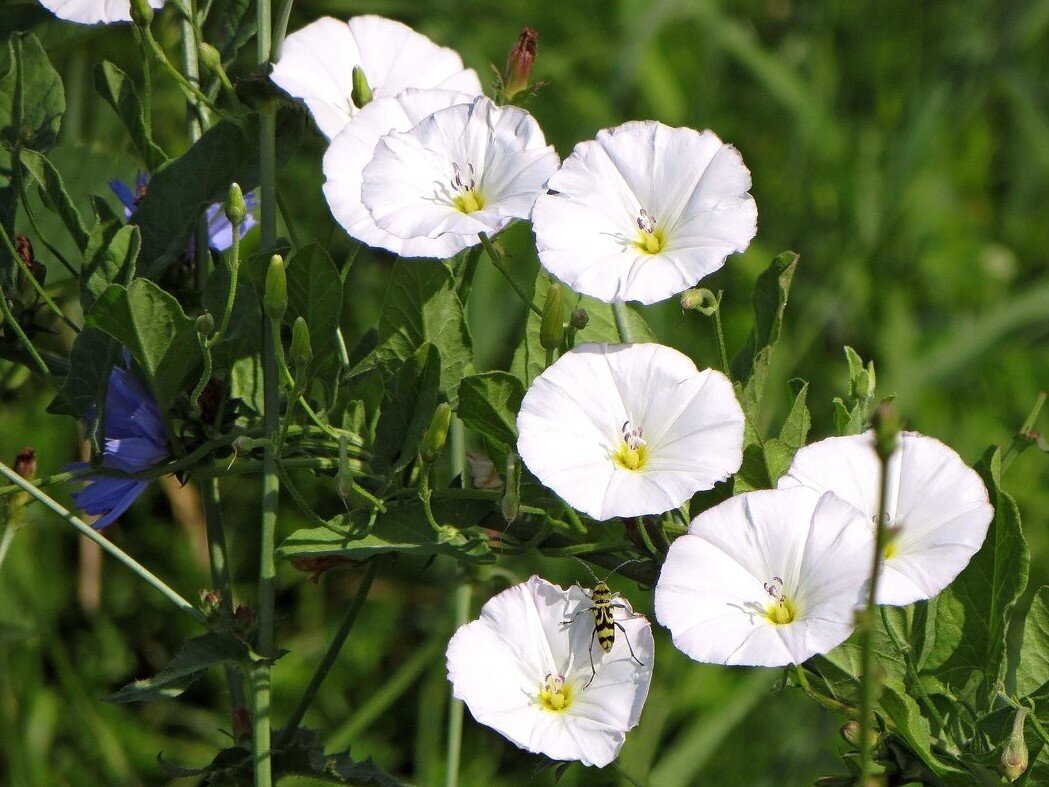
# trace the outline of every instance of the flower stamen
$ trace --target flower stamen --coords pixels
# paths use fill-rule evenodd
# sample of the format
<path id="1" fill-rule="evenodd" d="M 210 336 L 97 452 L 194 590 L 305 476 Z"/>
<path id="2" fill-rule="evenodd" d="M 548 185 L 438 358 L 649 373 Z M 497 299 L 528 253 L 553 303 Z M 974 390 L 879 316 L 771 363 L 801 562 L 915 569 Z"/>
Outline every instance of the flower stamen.
<path id="1" fill-rule="evenodd" d="M 538 696 L 538 700 L 540 707 L 549 712 L 563 712 L 571 705 L 574 691 L 572 685 L 566 682 L 564 676 L 560 675 L 547 674 Z"/>
<path id="2" fill-rule="evenodd" d="M 656 218 L 650 214 L 645 208 L 641 208 L 639 214 L 635 220 L 639 233 L 639 237 L 635 244 L 642 251 L 649 254 L 657 254 L 663 249 L 665 238 L 663 232 L 657 226 Z"/>
<path id="3" fill-rule="evenodd" d="M 796 616 L 796 609 L 794 604 L 784 593 L 784 584 L 782 578 L 773 575 L 771 581 L 763 583 L 764 591 L 774 600 L 765 607 L 765 617 L 771 622 L 778 625 L 784 625 L 793 622 Z"/>
<path id="4" fill-rule="evenodd" d="M 613 454 L 614 462 L 625 469 L 635 471 L 643 469 L 648 459 L 647 441 L 643 437 L 644 432 L 641 427 L 631 428 L 631 420 L 626 420 L 621 427 L 623 442 Z"/>
<path id="5" fill-rule="evenodd" d="M 452 163 L 453 175 L 451 182 L 451 186 L 455 195 L 452 199 L 454 207 L 464 214 L 468 214 L 481 210 L 484 205 L 484 201 L 476 189 L 475 171 L 472 163 L 467 163 L 465 173 L 457 163 Z"/>

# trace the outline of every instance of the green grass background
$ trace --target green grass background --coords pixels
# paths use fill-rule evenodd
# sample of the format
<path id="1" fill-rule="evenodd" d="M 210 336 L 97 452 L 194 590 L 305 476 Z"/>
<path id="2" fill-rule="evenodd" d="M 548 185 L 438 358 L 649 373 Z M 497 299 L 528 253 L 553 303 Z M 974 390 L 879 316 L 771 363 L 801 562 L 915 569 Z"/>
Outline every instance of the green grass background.
<path id="1" fill-rule="evenodd" d="M 550 83 L 529 105 L 562 156 L 603 127 L 640 117 L 713 130 L 740 149 L 753 174 L 760 228 L 754 244 L 703 285 L 723 290 L 730 353 L 749 331 L 749 295 L 754 279 L 773 254 L 789 247 L 802 255 L 771 380 L 764 426 L 779 428 L 791 376 L 810 380 L 815 438 L 831 433 L 831 397 L 845 393 L 844 343 L 876 361 L 880 394 L 894 393 L 911 427 L 943 439 L 973 462 L 990 442 L 1007 442 L 1049 379 L 1049 2 L 947 1 L 797 2 L 790 0 L 578 0 L 556 3 L 527 0 L 298 0 L 291 30 L 323 14 L 379 13 L 398 18 L 457 50 L 486 80 L 525 23 L 542 32 L 536 75 Z M 102 704 L 99 697 L 166 664 L 190 629 L 177 615 L 111 560 L 103 566 L 101 606 L 89 613 L 77 602 L 78 546 L 63 524 L 35 510 L 0 571 L 0 781 L 16 785 L 163 783 L 157 755 L 185 764 L 202 764 L 229 739 L 223 683 L 217 672 L 176 700 L 129 707 Z M 835 769 L 838 719 L 793 692 L 772 692 L 779 672 L 721 668 L 692 664 L 659 632 L 654 682 L 640 727 L 630 734 L 620 761 L 623 771 L 651 785 L 801 785 Z M 442 653 L 452 626 L 453 567 L 401 561 L 385 571 L 306 722 L 323 730 L 329 741 L 421 785 L 442 784 L 447 690 Z M 138 165 L 111 111 L 91 92 L 90 68 L 105 56 L 135 74 L 138 67 L 127 27 L 92 29 L 54 22 L 32 2 L 0 8 L 0 34 L 29 27 L 40 36 L 65 81 L 70 105 L 55 159 L 82 205 L 114 175 L 131 180 Z M 316 586 L 282 566 L 278 596 L 278 643 L 291 651 L 276 667 L 276 717 L 289 713 L 359 581 L 355 571 L 328 575 Z M 208 581 L 162 495 L 153 490 L 107 534 L 190 598 Z M 50 391 L 32 382 L 1 394 L 0 453 L 8 462 L 22 445 L 36 446 L 45 475 L 77 457 L 76 425 L 43 413 Z M 329 215 L 320 190 L 323 140 L 313 132 L 278 178 L 297 234 L 322 240 L 338 261 L 351 246 Z M 524 315 L 503 281 L 482 268 L 471 305 L 479 368 L 506 368 Z M 551 772 L 534 773 L 538 762 L 466 717 L 462 785 L 549 784 Z M 1046 458 L 1030 450 L 1011 466 L 1006 484 L 1019 501 L 1033 555 L 1032 586 L 1047 581 Z M 256 558 L 257 494 L 241 479 L 223 487 L 239 601 L 252 601 Z M 668 302 L 644 312 L 661 339 L 690 353 L 702 367 L 716 363 L 710 324 Z M 365 253 L 355 263 L 345 323 L 356 336 L 374 323 L 390 260 Z M 186 146 L 180 97 L 163 75 L 155 74 L 155 129 L 168 151 Z M 535 571 L 565 583 L 584 578 L 579 566 L 537 562 L 504 565 L 519 579 Z M 620 774 L 571 766 L 562 785 L 621 784 Z M 156 23 L 160 39 L 176 54 L 178 22 L 170 9 Z M 643 610 L 651 610 L 651 595 L 620 580 L 617 585 Z M 494 574 L 480 584 L 474 607 L 507 582 Z M 282 534 L 301 526 L 295 509 L 282 510 Z M 528 232 L 521 227 L 509 242 L 523 257 Z"/>

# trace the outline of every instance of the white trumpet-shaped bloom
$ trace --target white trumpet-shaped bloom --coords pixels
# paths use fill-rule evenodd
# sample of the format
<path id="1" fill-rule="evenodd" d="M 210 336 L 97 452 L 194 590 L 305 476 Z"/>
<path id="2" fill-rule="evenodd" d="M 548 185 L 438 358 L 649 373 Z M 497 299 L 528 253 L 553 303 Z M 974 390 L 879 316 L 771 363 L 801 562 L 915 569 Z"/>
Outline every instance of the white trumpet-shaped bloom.
<path id="1" fill-rule="evenodd" d="M 437 89 L 421 90 L 409 89 L 394 97 L 378 98 L 368 103 L 358 114 L 332 141 L 324 155 L 323 168 L 326 179 L 323 190 L 333 215 L 349 235 L 371 246 L 380 247 L 400 256 L 445 258 L 454 255 L 460 248 L 455 235 L 436 238 L 421 237 L 404 240 L 379 228 L 361 201 L 361 191 L 364 167 L 369 163 L 380 139 L 392 131 L 406 131 L 434 112 L 458 104 L 470 102 L 473 97 L 464 93 Z"/>
<path id="2" fill-rule="evenodd" d="M 571 505 L 598 520 L 663 513 L 688 501 L 697 491 L 706 490 L 735 472 L 741 466 L 744 416 L 728 378 L 713 369 L 699 371 L 689 358 L 670 347 L 645 343 L 628 345 L 583 344 L 565 354 L 533 381 L 523 400 L 518 417 L 518 451 L 531 473 Z"/>
<path id="3" fill-rule="evenodd" d="M 672 543 L 655 590 L 656 618 L 671 631 L 674 645 L 696 661 L 733 665 L 776 666 L 801 663 L 815 654 L 826 653 L 844 641 L 854 629 L 854 612 L 867 588 L 874 541 L 862 513 L 833 494 L 799 488 L 758 491 L 736 496 L 698 515 L 687 532 Z"/>
<path id="4" fill-rule="evenodd" d="M 496 234 L 513 220 L 527 218 L 537 197 L 558 165 L 558 158 L 533 116 L 514 106 L 500 107 L 482 96 L 467 104 L 460 104 L 435 112 L 408 131 L 390 133 L 379 141 L 372 159 L 363 172 L 362 200 L 378 228 L 407 241 L 423 238 L 448 240 L 457 252 L 479 242 L 478 233 Z"/>
<path id="5" fill-rule="evenodd" d="M 607 302 L 634 300 L 649 305 L 689 288 L 722 266 L 729 254 L 745 250 L 756 233 L 756 204 L 748 192 L 752 178 L 737 149 L 722 142 L 713 132 L 670 127 L 654 121 L 636 121 L 599 132 L 595 140 L 579 143 L 548 184 L 549 192 L 537 200 L 532 217 L 539 259 L 548 271 L 577 291 Z"/>
<path id="6" fill-rule="evenodd" d="M 586 611 L 592 604 L 578 586 L 568 591 L 535 576 L 490 599 L 482 608 L 480 618 L 461 627 L 452 638 L 447 649 L 447 669 L 455 697 L 464 701 L 476 721 L 492 728 L 523 749 L 559 760 L 578 760 L 584 764 L 603 767 L 615 759 L 625 739 L 626 732 L 637 725 L 650 685 L 654 652 L 651 625 L 643 616 L 633 614 L 628 603 L 617 598 L 615 641 L 608 654 L 593 640 L 593 616 Z"/>
<path id="7" fill-rule="evenodd" d="M 41 5 L 61 19 L 82 24 L 105 24 L 131 21 L 130 0 L 40 0 Z M 149 7 L 160 10 L 166 0 L 148 0 Z"/>
<path id="8" fill-rule="evenodd" d="M 890 531 L 876 597 L 879 604 L 904 605 L 935 596 L 953 581 L 983 544 L 994 512 L 981 478 L 953 450 L 936 439 L 911 432 L 900 434 L 899 442 L 888 463 L 886 524 Z M 782 488 L 802 485 L 821 492 L 830 490 L 859 509 L 865 515 L 868 526 L 872 530 L 879 514 L 881 470 L 872 432 L 859 435 L 829 438 L 799 449 L 789 469 L 778 485 Z"/>
<path id="9" fill-rule="evenodd" d="M 461 58 L 454 50 L 440 46 L 400 22 L 373 15 L 356 16 L 345 22 L 326 16 L 289 35 L 284 43 L 282 53 L 271 74 L 272 81 L 292 96 L 304 100 L 321 132 L 331 139 L 351 121 L 359 110 L 351 98 L 353 69 L 360 66 L 375 98 L 394 96 L 408 88 L 440 88 L 478 95 L 483 91 L 475 71 L 464 68 Z"/>

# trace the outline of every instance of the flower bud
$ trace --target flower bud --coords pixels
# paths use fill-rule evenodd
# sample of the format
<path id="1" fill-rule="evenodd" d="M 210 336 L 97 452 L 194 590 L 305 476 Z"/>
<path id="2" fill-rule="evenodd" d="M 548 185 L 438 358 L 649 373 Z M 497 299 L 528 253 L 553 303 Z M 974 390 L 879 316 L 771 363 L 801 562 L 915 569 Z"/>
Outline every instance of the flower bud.
<path id="1" fill-rule="evenodd" d="M 288 301 L 287 288 L 287 278 L 284 263 L 280 255 L 273 255 L 270 261 L 265 280 L 263 304 L 265 313 L 270 319 L 279 321 L 283 316 L 286 310 Z"/>
<path id="2" fill-rule="evenodd" d="M 501 503 L 501 511 L 508 525 L 517 519 L 520 507 L 520 501 L 519 488 L 521 473 L 517 455 L 512 452 L 507 455 L 505 486 L 505 491 Z"/>
<path id="3" fill-rule="evenodd" d="M 238 183 L 232 183 L 229 188 L 226 199 L 224 203 L 224 211 L 225 215 L 231 224 L 237 226 L 243 224 L 247 217 L 247 207 L 242 190 Z"/>
<path id="4" fill-rule="evenodd" d="M 14 471 L 25 480 L 31 482 L 35 479 L 37 472 L 36 452 L 34 448 L 30 447 L 24 447 L 17 455 L 14 461 L 13 466 Z"/>
<path id="5" fill-rule="evenodd" d="M 680 303 L 682 310 L 696 310 L 708 317 L 713 315 L 718 309 L 720 299 L 709 290 L 704 288 L 693 288 L 683 292 L 680 297 Z"/>
<path id="6" fill-rule="evenodd" d="M 196 330 L 199 335 L 203 337 L 208 337 L 214 332 L 215 326 L 214 320 L 212 316 L 209 312 L 205 311 L 196 318 Z"/>
<path id="7" fill-rule="evenodd" d="M 148 0 L 131 0 L 130 5 L 130 14 L 132 22 L 139 27 L 148 27 L 154 19 L 154 10 L 149 4 Z"/>
<path id="8" fill-rule="evenodd" d="M 589 324 L 589 315 L 585 309 L 580 308 L 575 310 L 571 313 L 569 323 L 572 328 L 576 330 L 582 330 Z"/>
<path id="9" fill-rule="evenodd" d="M 290 349 L 290 358 L 294 366 L 302 368 L 309 364 L 313 356 L 309 330 L 304 318 L 300 316 L 295 319 L 292 330 L 292 337 Z"/>
<path id="10" fill-rule="evenodd" d="M 895 407 L 889 402 L 884 402 L 875 409 L 872 420 L 875 432 L 875 446 L 878 456 L 886 462 L 895 450 L 898 436 L 901 430 L 901 422 Z"/>
<path id="11" fill-rule="evenodd" d="M 531 85 L 531 77 L 537 52 L 538 33 L 535 29 L 526 26 L 522 28 L 517 42 L 509 52 L 505 75 L 503 76 L 501 92 L 504 99 L 509 101 L 522 92 L 528 90 Z"/>
<path id="12" fill-rule="evenodd" d="M 1024 735 L 1024 723 L 1029 711 L 1025 708 L 1019 708 L 1016 713 L 1011 733 L 1002 753 L 1000 761 L 1001 772 L 1010 782 L 1017 781 L 1026 771 L 1029 764 L 1029 754 Z"/>
<path id="13" fill-rule="evenodd" d="M 221 600 L 221 595 L 217 590 L 205 589 L 200 590 L 201 609 L 205 615 L 209 618 L 218 612 Z"/>
<path id="14" fill-rule="evenodd" d="M 206 42 L 202 41 L 199 44 L 199 51 L 200 59 L 208 70 L 209 70 L 217 76 L 227 90 L 233 91 L 234 87 L 225 70 L 222 61 L 222 56 L 218 49 Z"/>
<path id="15" fill-rule="evenodd" d="M 562 342 L 564 333 L 564 303 L 563 288 L 558 284 L 551 284 L 547 292 L 540 327 L 540 345 L 547 350 L 553 350 L 559 348 Z"/>
<path id="16" fill-rule="evenodd" d="M 423 438 L 420 453 L 424 462 L 433 462 L 438 456 L 446 441 L 450 425 L 452 412 L 451 407 L 446 401 L 438 405 L 427 430 Z"/>
<path id="17" fill-rule="evenodd" d="M 351 100 L 358 109 L 362 108 L 372 100 L 373 96 L 372 91 L 363 70 L 360 66 L 354 66 L 352 72 L 352 81 Z"/>

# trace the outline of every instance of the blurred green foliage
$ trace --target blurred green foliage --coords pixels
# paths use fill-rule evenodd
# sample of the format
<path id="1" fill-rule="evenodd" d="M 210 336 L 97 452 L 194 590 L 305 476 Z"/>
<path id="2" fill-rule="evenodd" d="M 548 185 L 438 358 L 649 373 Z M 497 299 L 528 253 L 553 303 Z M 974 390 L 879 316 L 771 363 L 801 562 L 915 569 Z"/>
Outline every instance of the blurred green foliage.
<path id="1" fill-rule="evenodd" d="M 380 13 L 400 19 L 460 53 L 486 80 L 527 23 L 542 33 L 536 77 L 550 82 L 528 105 L 562 155 L 602 127 L 639 117 L 713 130 L 739 148 L 753 173 L 760 229 L 752 248 L 702 284 L 723 291 L 729 353 L 741 346 L 750 327 L 749 295 L 757 274 L 781 248 L 802 254 L 770 379 L 766 427 L 787 412 L 789 377 L 807 378 L 816 438 L 833 431 L 832 399 L 847 387 L 846 343 L 877 364 L 879 394 L 895 393 L 910 426 L 944 440 L 973 462 L 988 443 L 1009 441 L 1049 376 L 1049 0 L 1003 3 L 986 0 L 799 3 L 791 0 L 591 0 L 540 4 L 523 0 L 298 0 L 290 29 L 324 14 Z M 85 609 L 86 560 L 63 524 L 33 508 L 0 573 L 0 781 L 12 784 L 139 784 L 165 780 L 156 758 L 200 765 L 228 740 L 227 701 L 218 671 L 178 700 L 135 706 L 103 705 L 99 698 L 129 681 L 159 671 L 191 631 L 115 564 L 102 565 L 98 609 Z M 624 772 L 647 784 L 801 785 L 834 770 L 837 718 L 790 692 L 772 693 L 778 672 L 696 666 L 672 648 L 663 631 L 651 697 L 619 760 Z M 306 722 L 325 731 L 331 748 L 348 746 L 419 785 L 442 784 L 447 687 L 442 656 L 452 625 L 450 565 L 400 559 L 384 573 Z M 114 114 L 92 91 L 91 68 L 107 57 L 136 79 L 141 70 L 126 27 L 89 28 L 57 23 L 33 2 L 0 8 L 0 39 L 15 29 L 33 29 L 65 80 L 68 108 L 54 160 L 81 206 L 113 176 L 131 181 L 140 165 Z M 333 572 L 315 585 L 283 564 L 278 599 L 278 643 L 291 651 L 276 667 L 276 716 L 289 713 L 357 586 L 356 572 Z M 107 533 L 190 598 L 207 585 L 207 574 L 158 486 Z M 72 420 L 43 415 L 50 393 L 31 383 L 5 393 L 15 372 L 0 366 L 0 455 L 10 459 L 24 443 L 36 447 L 43 475 L 78 457 L 78 436 Z M 340 265 L 352 247 L 327 210 L 320 188 L 323 139 L 314 132 L 278 178 L 295 235 L 320 241 Z M 523 322 L 523 308 L 491 270 L 481 268 L 470 307 L 480 369 L 507 368 Z M 463 785 L 553 783 L 551 770 L 533 778 L 537 762 L 468 719 L 464 743 Z M 1006 483 L 1019 502 L 1033 554 L 1032 588 L 1046 581 L 1049 464 L 1032 450 L 1012 465 Z M 222 486 L 239 601 L 251 603 L 257 550 L 257 493 L 240 479 Z M 350 344 L 374 323 L 391 267 L 388 257 L 363 252 L 352 267 L 342 318 Z M 701 366 L 717 363 L 709 321 L 670 302 L 645 310 L 657 337 L 690 353 Z M 159 145 L 173 154 L 187 146 L 180 93 L 155 73 L 154 126 Z M 566 584 L 578 578 L 578 565 L 506 565 L 520 579 L 533 570 Z M 613 768 L 601 773 L 574 765 L 561 784 L 625 784 Z M 155 27 L 162 42 L 177 57 L 178 25 L 170 8 Z M 527 228 L 518 227 L 506 241 L 518 260 L 527 254 Z M 651 594 L 614 580 L 641 610 L 651 610 Z M 37 211 L 60 251 L 66 241 L 54 215 Z M 477 592 L 485 598 L 510 580 L 493 570 Z M 281 521 L 282 534 L 305 524 L 289 505 Z M 56 285 L 62 270 L 38 251 Z M 332 489 L 304 489 L 334 504 Z M 250 73 L 250 53 L 231 73 Z"/>

